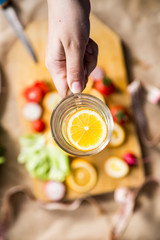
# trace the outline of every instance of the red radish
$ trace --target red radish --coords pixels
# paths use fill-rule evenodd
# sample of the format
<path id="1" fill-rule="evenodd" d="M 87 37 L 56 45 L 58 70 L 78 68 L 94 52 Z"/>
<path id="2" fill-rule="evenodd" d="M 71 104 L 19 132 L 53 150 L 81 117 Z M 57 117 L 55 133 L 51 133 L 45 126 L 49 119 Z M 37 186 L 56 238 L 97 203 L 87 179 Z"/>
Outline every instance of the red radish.
<path id="1" fill-rule="evenodd" d="M 95 88 L 96 89 L 101 93 L 104 95 L 109 95 L 113 93 L 114 91 L 115 93 L 115 87 L 110 79 L 106 77 L 103 77 L 105 78 L 96 81 L 94 86 Z"/>
<path id="2" fill-rule="evenodd" d="M 96 67 L 91 73 L 90 75 L 93 80 L 96 81 L 100 79 L 103 79 L 105 76 L 103 69 L 99 67 Z"/>
<path id="3" fill-rule="evenodd" d="M 45 125 L 44 120 L 43 122 L 40 118 L 39 120 L 33 121 L 32 124 L 34 131 L 38 132 L 42 132 L 45 128 Z"/>
<path id="4" fill-rule="evenodd" d="M 26 88 L 26 90 L 24 91 L 24 95 L 27 100 L 27 101 L 31 102 L 35 102 L 39 103 L 42 99 L 43 95 L 43 93 L 41 89 L 41 88 L 34 86 L 33 86 Z"/>
<path id="5" fill-rule="evenodd" d="M 24 106 L 22 110 L 22 113 L 25 119 L 29 121 L 34 121 L 40 119 L 40 118 L 42 114 L 42 107 L 37 103 L 28 103 L 25 105 Z"/>
<path id="6" fill-rule="evenodd" d="M 50 91 L 50 87 L 49 84 L 45 83 L 47 82 L 40 81 L 36 81 L 34 85 L 36 87 L 40 88 L 42 92 L 43 96 Z"/>
<path id="7" fill-rule="evenodd" d="M 66 190 L 65 185 L 63 183 L 54 181 L 50 181 L 46 183 L 44 191 L 45 191 L 45 194 L 49 200 L 55 201 L 59 201 L 64 197 Z"/>
<path id="8" fill-rule="evenodd" d="M 118 105 L 111 107 L 110 110 L 113 117 L 113 120 L 117 123 L 121 125 L 122 125 L 129 121 L 129 115 L 127 109 L 121 105 Z"/>
<path id="9" fill-rule="evenodd" d="M 137 161 L 137 160 L 136 156 L 132 153 L 128 152 L 124 154 L 123 159 L 127 164 L 131 166 L 136 165 Z"/>

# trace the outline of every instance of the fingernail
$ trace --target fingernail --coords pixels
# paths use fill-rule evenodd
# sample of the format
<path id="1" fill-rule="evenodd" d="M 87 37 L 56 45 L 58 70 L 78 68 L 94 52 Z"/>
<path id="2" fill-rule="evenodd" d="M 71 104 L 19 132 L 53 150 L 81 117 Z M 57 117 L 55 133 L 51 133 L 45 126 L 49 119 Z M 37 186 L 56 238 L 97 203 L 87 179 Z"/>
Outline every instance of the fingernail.
<path id="1" fill-rule="evenodd" d="M 93 54 L 93 49 L 91 45 L 88 45 L 86 50 L 88 50 L 86 51 L 90 54 Z"/>
<path id="2" fill-rule="evenodd" d="M 76 81 L 72 83 L 72 87 L 71 88 L 73 93 L 78 93 L 82 91 L 82 83 L 80 81 Z"/>

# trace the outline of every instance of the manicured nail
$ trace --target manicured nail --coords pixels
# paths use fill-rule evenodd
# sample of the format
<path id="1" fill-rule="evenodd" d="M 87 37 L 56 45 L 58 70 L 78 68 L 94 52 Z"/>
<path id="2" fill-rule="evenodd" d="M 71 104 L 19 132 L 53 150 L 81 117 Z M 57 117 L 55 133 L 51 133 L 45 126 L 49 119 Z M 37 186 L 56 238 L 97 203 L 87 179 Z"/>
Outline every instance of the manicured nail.
<path id="1" fill-rule="evenodd" d="M 76 81 L 72 83 L 72 92 L 75 93 L 80 93 L 82 90 L 82 83 L 80 81 Z"/>
<path id="2" fill-rule="evenodd" d="M 90 44 L 86 47 L 88 48 L 86 49 L 89 54 L 93 54 L 93 49 L 91 45 Z"/>

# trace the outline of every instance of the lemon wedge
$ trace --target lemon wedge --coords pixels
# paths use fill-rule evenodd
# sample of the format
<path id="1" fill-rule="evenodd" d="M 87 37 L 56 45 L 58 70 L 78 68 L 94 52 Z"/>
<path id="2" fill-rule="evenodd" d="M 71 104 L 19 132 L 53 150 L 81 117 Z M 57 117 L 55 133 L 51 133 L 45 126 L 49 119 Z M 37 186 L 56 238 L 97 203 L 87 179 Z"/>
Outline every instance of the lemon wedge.
<path id="1" fill-rule="evenodd" d="M 49 111 L 50 112 L 52 112 L 56 105 L 61 101 L 61 97 L 59 95 L 56 91 L 52 91 L 52 92 L 47 93 L 44 97 L 42 104 L 44 108 L 45 109 Z"/>
<path id="2" fill-rule="evenodd" d="M 103 96 L 100 92 L 95 89 L 92 88 L 89 92 L 89 94 L 96 97 L 101 100 L 101 101 L 105 103 L 105 100 Z"/>
<path id="3" fill-rule="evenodd" d="M 80 109 L 72 114 L 69 118 L 67 124 L 66 133 L 67 131 L 67 137 L 71 145 L 78 149 L 83 151 L 87 151 L 95 149 L 106 139 L 108 131 L 107 125 L 106 125 L 105 121 L 99 113 L 93 110 L 87 109 Z"/>
<path id="4" fill-rule="evenodd" d="M 110 177 L 117 178 L 121 178 L 127 175 L 129 171 L 129 167 L 121 158 L 115 157 L 111 157 L 105 161 L 105 163 L 104 167 L 105 171 Z"/>
<path id="5" fill-rule="evenodd" d="M 97 173 L 93 165 L 92 165 L 88 162 L 82 159 L 75 159 L 77 160 L 73 160 L 70 167 L 71 167 L 71 173 L 70 175 L 66 177 L 66 183 L 68 187 L 74 191 L 81 193 L 87 192 L 91 190 L 95 185 L 97 181 Z"/>
<path id="6" fill-rule="evenodd" d="M 120 124 L 114 123 L 114 126 L 112 136 L 110 141 L 109 146 L 116 147 L 117 147 L 123 144 L 123 143 L 125 139 L 125 133 L 124 129 L 119 125 Z"/>

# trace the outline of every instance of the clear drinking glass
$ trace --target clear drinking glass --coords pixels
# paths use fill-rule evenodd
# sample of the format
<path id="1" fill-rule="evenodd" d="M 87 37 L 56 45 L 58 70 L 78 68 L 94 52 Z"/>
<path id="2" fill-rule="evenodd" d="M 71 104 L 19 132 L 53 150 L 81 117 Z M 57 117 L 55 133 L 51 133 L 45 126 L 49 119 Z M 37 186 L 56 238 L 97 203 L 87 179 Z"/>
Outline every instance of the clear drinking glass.
<path id="1" fill-rule="evenodd" d="M 95 154 L 101 151 L 106 147 L 110 140 L 113 130 L 113 119 L 109 109 L 108 108 L 102 101 L 95 97 L 91 95 L 87 94 L 74 94 L 63 99 L 55 108 L 52 113 L 51 117 L 50 124 L 52 135 L 55 141 L 59 146 L 62 149 L 71 155 L 76 156 L 87 156 Z M 83 108 L 93 110 L 97 112 L 102 116 L 105 121 L 108 128 L 108 132 L 107 136 L 103 142 L 95 149 L 87 151 L 82 151 L 72 146 L 68 140 L 66 132 L 66 124 L 69 118 L 72 114 L 78 110 L 82 109 Z"/>

